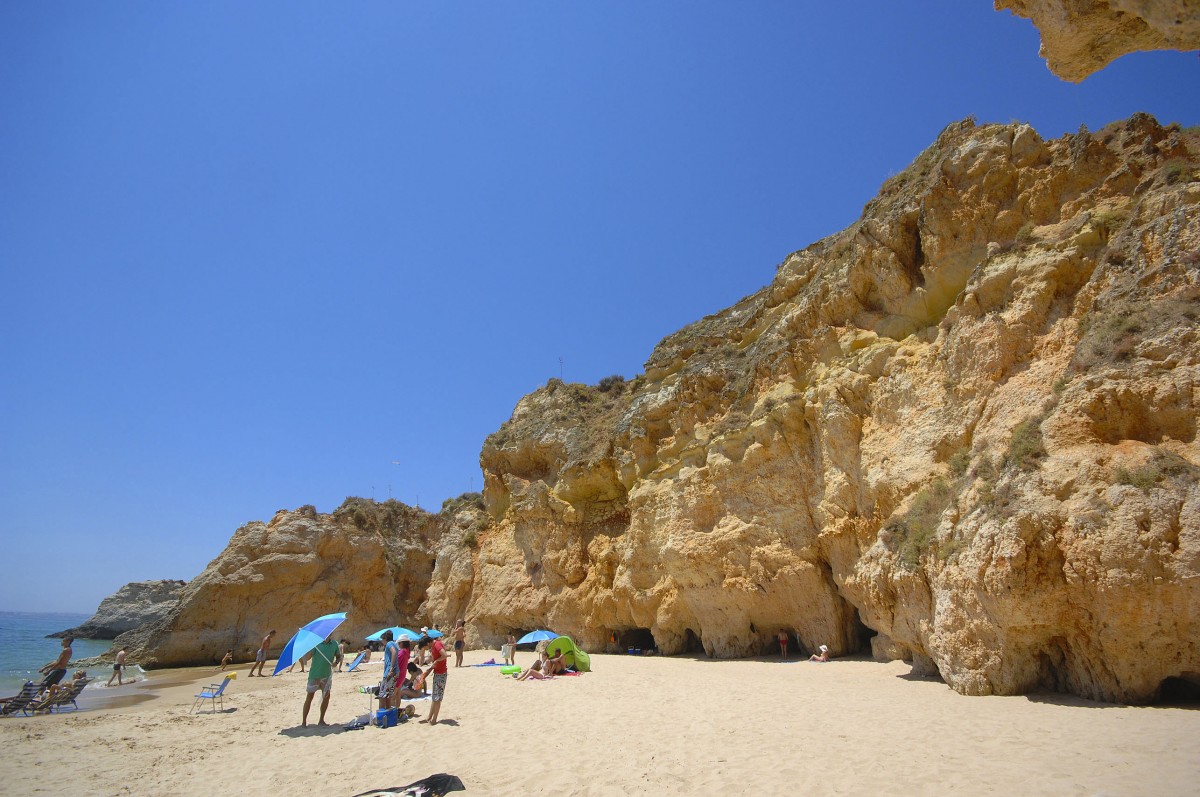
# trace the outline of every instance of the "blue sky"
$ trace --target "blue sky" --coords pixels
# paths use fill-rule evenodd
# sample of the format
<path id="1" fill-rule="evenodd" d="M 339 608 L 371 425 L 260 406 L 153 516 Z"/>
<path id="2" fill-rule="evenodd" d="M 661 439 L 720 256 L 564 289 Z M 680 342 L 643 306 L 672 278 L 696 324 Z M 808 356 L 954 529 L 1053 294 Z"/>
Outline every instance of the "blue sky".
<path id="1" fill-rule="evenodd" d="M 634 376 L 661 337 L 764 286 L 784 256 L 852 223 L 886 178 L 909 164 L 946 124 L 973 114 L 981 121 L 1027 121 L 1048 138 L 1146 111 L 1165 122 L 1200 123 L 1200 62 L 1195 53 L 1134 54 L 1075 86 L 1046 70 L 1032 24 L 979 3 L 630 2 L 296 3 L 0 2 L 0 539 L 10 573 L 0 584 L 0 610 L 87 611 L 128 580 L 195 577 L 242 523 L 308 503 L 329 512 L 351 494 L 438 508 L 444 498 L 480 488 L 478 450 L 522 396 L 558 374 L 591 384 L 612 373 Z"/>

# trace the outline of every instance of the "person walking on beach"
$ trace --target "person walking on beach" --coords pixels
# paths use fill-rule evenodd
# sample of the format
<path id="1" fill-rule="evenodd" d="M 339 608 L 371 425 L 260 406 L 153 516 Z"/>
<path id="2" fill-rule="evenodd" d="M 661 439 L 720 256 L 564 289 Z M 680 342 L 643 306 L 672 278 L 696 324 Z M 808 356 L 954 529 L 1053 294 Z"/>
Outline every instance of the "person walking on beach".
<path id="1" fill-rule="evenodd" d="M 125 663 L 126 655 L 126 649 L 122 648 L 117 652 L 113 668 L 113 673 L 105 686 L 111 686 L 112 681 L 115 677 L 118 681 L 118 686 L 123 685 L 123 680 L 122 671 Z"/>
<path id="2" fill-rule="evenodd" d="M 427 635 L 423 635 L 418 642 L 418 649 L 422 651 L 432 650 L 432 665 L 425 671 L 424 676 L 426 680 L 431 672 L 433 676 L 433 681 L 430 713 L 428 717 L 419 722 L 433 725 L 437 723 L 448 677 L 448 667 L 446 663 L 448 656 L 443 643 L 438 639 L 432 639 Z"/>
<path id="3" fill-rule="evenodd" d="M 51 689 L 57 685 L 66 674 L 68 665 L 73 653 L 71 646 L 75 638 L 69 636 L 63 638 L 61 642 L 61 649 L 56 659 L 43 666 L 38 671 L 46 676 L 39 685 L 40 690 Z"/>
<path id="4" fill-rule="evenodd" d="M 233 659 L 233 650 L 229 649 L 223 657 L 219 665 L 215 669 L 215 671 L 224 671 L 228 665 L 232 663 Z"/>
<path id="5" fill-rule="evenodd" d="M 465 649 L 465 619 L 459 619 L 456 624 L 454 631 L 454 646 L 456 661 L 455 668 L 463 667 L 463 657 Z"/>
<path id="6" fill-rule="evenodd" d="M 787 657 L 788 635 L 786 631 L 780 630 L 778 634 L 778 640 L 780 648 L 781 657 L 785 658 Z"/>
<path id="7" fill-rule="evenodd" d="M 253 677 L 255 674 L 255 668 L 257 667 L 259 676 L 264 678 L 263 669 L 270 646 L 272 638 L 277 631 L 273 629 L 264 636 L 257 652 L 255 664 L 252 666 L 248 677 Z"/>
<path id="8" fill-rule="evenodd" d="M 337 654 L 338 647 L 331 634 L 312 651 L 311 665 L 308 670 L 308 676 L 305 700 L 302 713 L 302 727 L 307 727 L 307 719 L 314 694 L 319 690 L 323 693 L 318 724 L 322 726 L 326 725 L 325 718 L 330 699 L 332 684 L 332 670 L 334 658 Z"/>

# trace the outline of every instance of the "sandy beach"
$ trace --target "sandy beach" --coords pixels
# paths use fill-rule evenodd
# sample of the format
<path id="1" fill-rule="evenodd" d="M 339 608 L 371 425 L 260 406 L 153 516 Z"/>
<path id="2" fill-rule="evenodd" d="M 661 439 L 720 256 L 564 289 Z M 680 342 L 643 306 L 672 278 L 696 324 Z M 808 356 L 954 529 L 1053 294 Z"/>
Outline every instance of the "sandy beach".
<path id="1" fill-rule="evenodd" d="M 1059 696 L 966 698 L 936 680 L 913 679 L 903 663 L 844 660 L 821 664 L 596 655 L 592 674 L 519 683 L 486 666 L 452 670 L 439 726 L 411 722 L 389 729 L 343 730 L 341 725 L 366 712 L 367 700 L 357 689 L 379 679 L 379 667 L 336 675 L 327 727 L 299 727 L 305 675 L 246 679 L 247 665 L 240 665 L 222 713 L 188 713 L 197 687 L 215 679 L 211 669 L 159 672 L 145 685 L 116 691 L 76 713 L 0 720 L 3 794 L 173 795 L 322 793 L 348 796 L 374 788 L 400 786 L 441 771 L 459 775 L 470 794 L 692 794 L 937 795 L 951 792 L 985 795 L 1194 795 L 1200 768 L 1193 741 L 1200 736 L 1200 711 L 1193 708 L 1124 707 Z M 493 657 L 491 651 L 471 651 L 467 665 Z M 426 714 L 428 702 L 416 702 L 418 715 Z"/>

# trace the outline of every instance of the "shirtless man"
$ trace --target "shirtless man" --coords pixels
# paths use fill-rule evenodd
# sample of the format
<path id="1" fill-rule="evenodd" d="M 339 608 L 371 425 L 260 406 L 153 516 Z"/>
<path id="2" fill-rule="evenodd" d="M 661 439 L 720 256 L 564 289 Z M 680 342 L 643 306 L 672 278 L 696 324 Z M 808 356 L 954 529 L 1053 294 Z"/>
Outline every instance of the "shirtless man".
<path id="1" fill-rule="evenodd" d="M 51 689 L 57 685 L 66 674 L 67 667 L 73 653 L 71 645 L 74 641 L 74 637 L 64 637 L 61 643 L 62 647 L 57 658 L 40 668 L 39 672 L 46 676 L 39 686 L 41 690 Z"/>
<path id="2" fill-rule="evenodd" d="M 454 631 L 454 647 L 456 659 L 455 668 L 463 667 L 463 657 L 465 649 L 465 620 L 461 619 L 457 621 Z"/>
<path id="3" fill-rule="evenodd" d="M 105 686 L 110 686 L 114 678 L 118 680 L 118 686 L 123 685 L 123 677 L 122 672 L 124 667 L 126 656 L 126 651 L 123 647 L 116 655 L 115 661 L 113 667 L 113 673 Z"/>
<path id="4" fill-rule="evenodd" d="M 257 667 L 259 676 L 264 677 L 263 669 L 270 646 L 272 638 L 276 632 L 273 628 L 263 638 L 260 647 L 257 652 L 255 662 L 252 666 L 248 677 L 253 677 L 255 674 L 255 668 Z"/>

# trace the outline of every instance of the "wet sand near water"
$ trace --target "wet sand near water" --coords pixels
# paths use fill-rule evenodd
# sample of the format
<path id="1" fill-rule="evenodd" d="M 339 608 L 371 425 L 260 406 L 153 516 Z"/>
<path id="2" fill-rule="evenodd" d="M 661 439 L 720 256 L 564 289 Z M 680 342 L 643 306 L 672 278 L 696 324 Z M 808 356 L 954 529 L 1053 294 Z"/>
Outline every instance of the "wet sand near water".
<path id="1" fill-rule="evenodd" d="M 208 795 L 225 791 L 250 795 L 320 791 L 333 797 L 406 784 L 440 771 L 459 775 L 471 795 L 763 794 L 864 795 L 1193 795 L 1200 775 L 1194 740 L 1200 737 L 1200 711 L 1183 707 L 1124 707 L 1057 695 L 975 698 L 960 697 L 938 681 L 912 678 L 907 664 L 845 659 L 823 664 L 595 655 L 593 674 L 519 683 L 490 667 L 451 669 L 441 724 L 431 727 L 414 721 L 387 729 L 342 730 L 341 725 L 367 711 L 367 697 L 356 690 L 377 683 L 380 667 L 335 676 L 328 727 L 299 727 L 306 677 L 298 671 L 275 678 L 247 678 L 248 664 L 238 665 L 223 711 L 189 713 L 195 692 L 224 675 L 209 668 L 150 672 L 150 681 L 114 698 L 118 703 L 59 715 L 0 719 L 0 791 L 9 796 L 57 792 L 103 795 Z M 468 665 L 496 656 L 494 651 L 468 651 Z M 418 717 L 426 715 L 430 703 L 417 701 Z M 533 654 L 518 654 L 518 663 L 530 664 Z"/>

